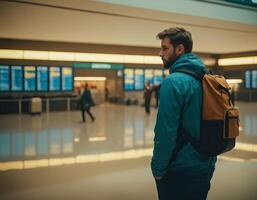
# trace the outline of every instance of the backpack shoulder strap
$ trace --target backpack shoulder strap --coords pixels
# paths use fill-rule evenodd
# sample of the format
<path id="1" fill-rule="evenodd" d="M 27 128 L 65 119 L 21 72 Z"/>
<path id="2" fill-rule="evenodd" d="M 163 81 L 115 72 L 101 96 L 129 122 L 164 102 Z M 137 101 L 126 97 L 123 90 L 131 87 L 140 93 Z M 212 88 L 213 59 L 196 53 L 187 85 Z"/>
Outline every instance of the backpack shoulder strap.
<path id="1" fill-rule="evenodd" d="M 193 77 L 199 81 L 201 82 L 203 78 L 206 73 L 208 73 L 210 72 L 206 72 L 208 71 L 206 69 L 204 73 L 199 72 L 199 71 L 192 68 L 186 67 L 182 67 L 178 69 L 173 72 L 179 72 L 187 74 Z"/>
<path id="2" fill-rule="evenodd" d="M 181 115 L 179 121 L 179 125 L 177 135 L 176 143 L 175 148 L 174 148 L 170 159 L 167 167 L 167 169 L 169 165 L 176 160 L 177 157 L 180 150 L 182 149 L 186 142 L 190 142 L 194 147 L 197 147 L 198 145 L 197 141 L 191 136 L 191 134 L 184 129 L 182 123 L 184 109 L 184 105 L 183 104 Z M 187 67 L 182 67 L 177 70 L 173 71 L 175 72 L 179 72 L 187 74 L 193 77 L 201 83 L 204 76 L 206 74 L 213 73 L 210 71 L 205 70 L 204 73 L 202 73 L 197 70 L 191 69 Z"/>

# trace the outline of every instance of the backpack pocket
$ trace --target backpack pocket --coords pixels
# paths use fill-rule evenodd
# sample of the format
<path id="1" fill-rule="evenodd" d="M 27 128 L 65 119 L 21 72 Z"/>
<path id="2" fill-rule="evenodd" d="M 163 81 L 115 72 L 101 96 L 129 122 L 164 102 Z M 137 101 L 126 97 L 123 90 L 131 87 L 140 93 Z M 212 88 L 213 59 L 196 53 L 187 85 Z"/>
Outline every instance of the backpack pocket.
<path id="1" fill-rule="evenodd" d="M 239 110 L 235 108 L 228 108 L 225 113 L 224 128 L 224 132 L 223 137 L 226 138 L 237 138 L 235 137 L 239 136 Z"/>

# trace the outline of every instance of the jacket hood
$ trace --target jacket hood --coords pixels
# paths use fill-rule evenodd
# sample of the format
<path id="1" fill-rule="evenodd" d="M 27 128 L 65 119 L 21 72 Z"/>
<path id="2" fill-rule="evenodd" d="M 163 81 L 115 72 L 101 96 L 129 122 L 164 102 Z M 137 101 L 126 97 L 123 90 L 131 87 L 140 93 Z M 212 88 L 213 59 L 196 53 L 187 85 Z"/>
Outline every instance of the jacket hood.
<path id="1" fill-rule="evenodd" d="M 170 73 L 171 73 L 178 69 L 182 67 L 188 67 L 193 68 L 198 71 L 204 73 L 205 69 L 205 67 L 203 62 L 200 57 L 192 53 L 186 53 L 178 58 L 177 60 L 170 69 Z"/>

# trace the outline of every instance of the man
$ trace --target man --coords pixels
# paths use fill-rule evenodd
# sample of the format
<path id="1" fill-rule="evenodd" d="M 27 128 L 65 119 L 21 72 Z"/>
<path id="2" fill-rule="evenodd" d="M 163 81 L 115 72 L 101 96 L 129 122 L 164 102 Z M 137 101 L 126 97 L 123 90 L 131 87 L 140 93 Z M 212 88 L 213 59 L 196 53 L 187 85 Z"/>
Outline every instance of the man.
<path id="1" fill-rule="evenodd" d="M 95 105 L 94 104 L 94 100 L 93 102 L 92 96 L 87 83 L 85 83 L 85 86 L 84 91 L 81 98 L 81 107 L 82 119 L 84 123 L 86 121 L 85 116 L 85 111 L 87 112 L 90 117 L 92 121 L 95 121 L 95 118 L 90 111 L 91 106 Z"/>
<path id="2" fill-rule="evenodd" d="M 204 65 L 200 58 L 191 53 L 193 44 L 191 33 L 182 28 L 171 28 L 160 32 L 157 36 L 161 41 L 161 50 L 159 54 L 163 61 L 164 67 L 170 69 L 170 74 L 162 83 L 160 94 L 160 102 L 155 129 L 154 148 L 152 160 L 151 164 L 152 172 L 155 178 L 158 192 L 159 199 L 186 200 L 206 200 L 210 186 L 210 181 L 215 167 L 216 157 L 207 157 L 198 153 L 187 140 L 182 147 L 178 148 L 177 136 L 181 133 L 182 126 L 184 130 L 190 133 L 193 138 L 199 139 L 200 135 L 200 122 L 202 99 L 202 91 L 200 82 L 193 77 L 187 74 L 175 71 L 182 67 L 186 67 L 204 73 Z M 178 152 L 174 158 L 174 152 Z"/>
<path id="3" fill-rule="evenodd" d="M 159 102 L 159 93 L 161 85 L 162 84 L 156 84 L 156 86 L 155 84 L 153 88 L 155 99 L 155 108 L 158 108 Z"/>
<path id="4" fill-rule="evenodd" d="M 150 114 L 150 109 L 151 99 L 152 93 L 152 89 L 150 85 L 150 81 L 147 81 L 145 84 L 144 93 L 144 97 L 145 101 L 144 106 L 145 104 L 145 110 L 146 114 Z"/>

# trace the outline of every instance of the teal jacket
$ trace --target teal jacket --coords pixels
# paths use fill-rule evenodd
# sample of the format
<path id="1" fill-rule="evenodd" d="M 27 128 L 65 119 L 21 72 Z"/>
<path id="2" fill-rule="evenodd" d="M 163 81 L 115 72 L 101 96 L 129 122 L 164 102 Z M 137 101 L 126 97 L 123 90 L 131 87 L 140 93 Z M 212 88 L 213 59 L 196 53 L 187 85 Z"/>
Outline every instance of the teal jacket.
<path id="1" fill-rule="evenodd" d="M 162 177 L 168 170 L 195 174 L 196 173 L 209 173 L 214 171 L 216 161 L 216 157 L 207 157 L 200 154 L 195 150 L 189 142 L 186 143 L 180 151 L 176 160 L 169 165 L 169 161 L 176 143 L 177 132 L 179 124 L 179 120 L 183 109 L 184 109 L 183 114 L 182 121 L 184 129 L 188 131 L 195 138 L 199 139 L 200 135 L 200 120 L 202 100 L 202 90 L 200 82 L 188 74 L 178 72 L 174 73 L 173 72 L 181 67 L 186 67 L 193 68 L 202 72 L 203 72 L 205 68 L 203 63 L 199 57 L 191 53 L 187 53 L 178 58 L 170 70 L 170 75 L 163 81 L 160 92 L 160 101 L 155 128 L 154 147 L 151 165 L 153 175 Z"/>

